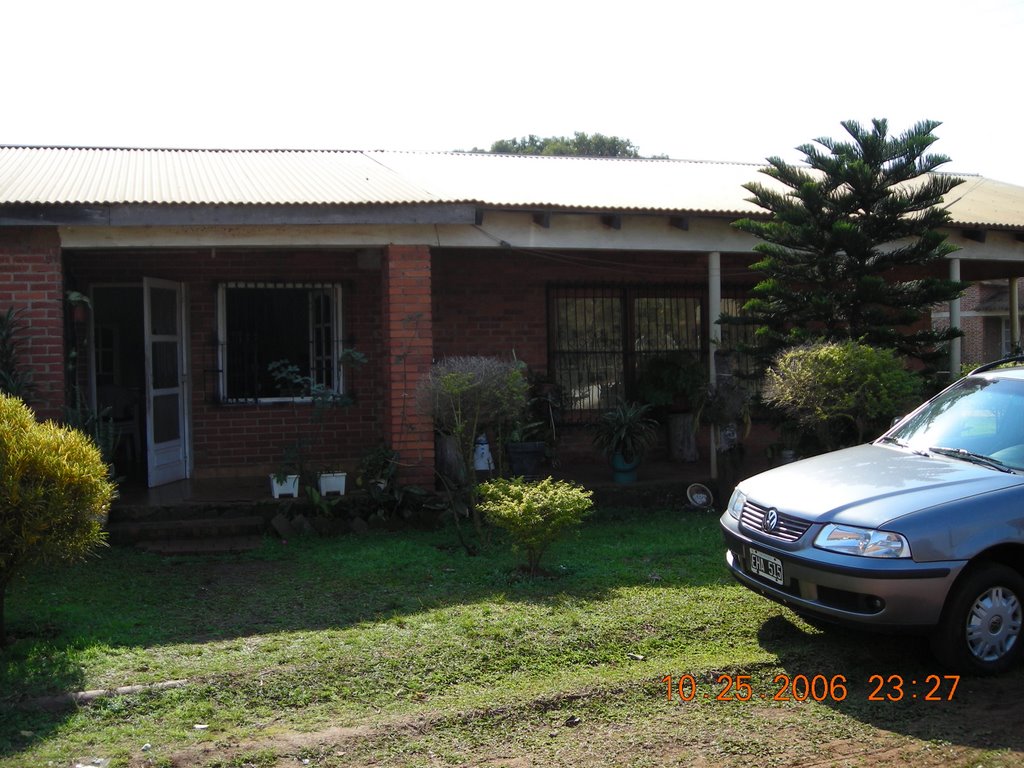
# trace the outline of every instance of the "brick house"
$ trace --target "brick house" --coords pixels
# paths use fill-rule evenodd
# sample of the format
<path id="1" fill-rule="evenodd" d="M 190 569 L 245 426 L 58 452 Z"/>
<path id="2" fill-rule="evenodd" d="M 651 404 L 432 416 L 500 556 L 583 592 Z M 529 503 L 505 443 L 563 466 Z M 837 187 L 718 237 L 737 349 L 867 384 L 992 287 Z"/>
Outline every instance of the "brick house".
<path id="1" fill-rule="evenodd" d="M 713 318 L 736 309 L 755 277 L 749 270 L 754 240 L 728 226 L 738 216 L 757 213 L 740 185 L 759 178 L 755 165 L 656 160 L 521 157 L 452 153 L 158 150 L 0 147 L 0 311 L 12 306 L 22 311 L 22 359 L 33 371 L 36 387 L 32 404 L 43 417 L 58 417 L 75 392 L 94 406 L 111 406 L 149 486 L 184 478 L 253 475 L 273 469 L 286 445 L 307 426 L 309 404 L 280 396 L 266 370 L 270 361 L 289 358 L 320 383 L 352 393 L 355 406 L 328 415 L 325 459 L 351 468 L 366 451 L 385 441 L 400 452 L 406 482 L 431 482 L 435 448 L 431 425 L 415 406 L 415 387 L 434 359 L 455 354 L 514 355 L 571 394 L 570 420 L 581 420 L 631 388 L 631 377 L 642 356 L 685 347 L 706 361 L 722 340 Z M 952 206 L 951 240 L 963 248 L 949 262 L 949 273 L 1005 293 L 1024 272 L 1024 188 L 973 177 Z M 341 348 L 356 348 L 370 359 L 361 367 L 340 366 Z M 90 296 L 91 310 L 80 315 L 65 301 L 68 290 Z M 941 310 L 958 322 L 956 305 Z"/>
<path id="2" fill-rule="evenodd" d="M 1005 280 L 986 280 L 970 285 L 961 300 L 959 328 L 964 332 L 961 357 L 965 366 L 975 366 L 1013 353 L 1020 345 L 1020 311 L 1023 286 L 1017 281 L 1012 286 Z M 942 307 L 931 314 L 936 327 L 949 327 L 949 311 Z M 1011 304 L 1011 290 L 1017 294 L 1016 325 L 1018 335 L 1015 343 Z"/>

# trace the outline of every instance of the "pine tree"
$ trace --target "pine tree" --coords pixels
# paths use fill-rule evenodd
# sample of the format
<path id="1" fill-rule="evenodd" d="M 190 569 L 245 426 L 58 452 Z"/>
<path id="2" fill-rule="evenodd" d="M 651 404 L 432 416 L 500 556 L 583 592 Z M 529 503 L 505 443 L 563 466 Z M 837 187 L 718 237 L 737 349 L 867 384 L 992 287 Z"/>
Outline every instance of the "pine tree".
<path id="1" fill-rule="evenodd" d="M 926 154 L 941 123 L 923 120 L 901 135 L 889 137 L 886 119 L 875 119 L 870 132 L 854 120 L 841 123 L 853 141 L 841 143 L 825 137 L 797 148 L 805 155 L 806 168 L 792 165 L 774 156 L 762 172 L 788 188 L 784 192 L 755 182 L 746 185 L 751 201 L 772 214 L 769 219 L 742 219 L 733 226 L 763 240 L 755 248 L 762 258 L 751 267 L 763 275 L 744 307 L 743 317 L 722 318 L 724 322 L 756 323 L 756 357 L 765 363 L 780 349 L 816 339 L 837 340 L 852 339 L 928 361 L 941 355 L 935 346 L 960 335 L 959 329 L 936 331 L 919 325 L 932 305 L 959 297 L 966 284 L 940 277 L 943 259 L 956 249 L 938 229 L 950 220 L 942 198 L 964 180 L 932 171 L 949 160 L 945 155 Z"/>

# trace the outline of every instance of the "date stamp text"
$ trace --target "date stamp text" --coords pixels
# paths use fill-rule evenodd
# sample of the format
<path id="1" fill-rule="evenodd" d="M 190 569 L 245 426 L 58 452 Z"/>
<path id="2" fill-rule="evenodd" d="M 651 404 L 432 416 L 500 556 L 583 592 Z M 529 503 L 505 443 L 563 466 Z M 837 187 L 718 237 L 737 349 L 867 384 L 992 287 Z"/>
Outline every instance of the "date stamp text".
<path id="1" fill-rule="evenodd" d="M 751 674 L 716 674 L 713 683 L 690 674 L 666 675 L 660 680 L 665 686 L 667 701 L 689 702 L 699 698 L 720 701 L 744 701 L 761 700 L 783 702 L 827 701 L 840 702 L 849 698 L 852 683 L 842 674 L 831 675 L 777 674 L 771 684 L 760 689 L 753 683 Z M 960 675 L 927 674 L 919 678 L 895 674 L 875 674 L 868 677 L 866 683 L 866 701 L 895 702 L 907 700 L 938 701 L 952 701 L 960 681 Z"/>

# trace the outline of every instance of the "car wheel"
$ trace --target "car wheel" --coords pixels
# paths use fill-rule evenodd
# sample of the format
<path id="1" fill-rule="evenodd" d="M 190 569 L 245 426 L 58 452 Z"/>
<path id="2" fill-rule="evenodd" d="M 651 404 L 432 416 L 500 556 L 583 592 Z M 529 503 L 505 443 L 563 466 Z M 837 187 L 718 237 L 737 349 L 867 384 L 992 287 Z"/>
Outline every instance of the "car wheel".
<path id="1" fill-rule="evenodd" d="M 1010 668 L 1021 655 L 1022 603 L 1024 596 L 1024 578 L 1016 571 L 1001 564 L 987 563 L 971 569 L 954 587 L 949 596 L 936 632 L 931 639 L 932 649 L 939 660 L 954 669 L 977 674 L 997 674 Z"/>

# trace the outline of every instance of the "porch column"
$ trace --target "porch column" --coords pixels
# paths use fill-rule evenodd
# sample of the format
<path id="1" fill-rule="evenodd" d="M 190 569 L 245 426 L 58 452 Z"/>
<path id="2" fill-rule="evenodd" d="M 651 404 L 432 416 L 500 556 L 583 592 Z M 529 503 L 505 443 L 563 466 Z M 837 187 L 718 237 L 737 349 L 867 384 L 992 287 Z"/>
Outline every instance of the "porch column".
<path id="1" fill-rule="evenodd" d="M 33 390 L 28 402 L 40 420 L 49 419 L 60 420 L 65 399 L 64 301 L 64 283 L 60 239 L 56 228 L 36 227 L 2 227 L 0 234 L 0 313 L 5 313 L 12 307 L 18 313 L 16 320 L 19 331 L 17 335 L 19 368 L 31 373 Z"/>
<path id="2" fill-rule="evenodd" d="M 1018 281 L 1018 277 L 1012 277 L 1008 279 L 1009 295 L 1009 318 L 1011 349 L 1011 353 L 1015 353 L 1020 347 L 1020 319 L 1019 304 Z"/>
<path id="3" fill-rule="evenodd" d="M 961 339 L 958 337 L 950 341 L 949 355 L 950 381 L 954 381 L 960 376 L 961 362 Z M 949 327 L 959 329 L 961 321 L 960 314 L 960 298 L 958 297 L 949 302 Z M 960 260 L 954 257 L 950 262 L 950 279 L 954 281 L 960 281 Z"/>
<path id="4" fill-rule="evenodd" d="M 382 282 L 384 370 L 384 412 L 383 424 L 384 438 L 399 455 L 399 476 L 402 483 L 434 488 L 434 449 L 433 426 L 430 418 L 421 414 L 416 406 L 417 383 L 429 373 L 433 357 L 432 305 L 431 286 L 431 254 L 428 246 L 392 246 L 385 247 L 382 262 Z"/>
<path id="5" fill-rule="evenodd" d="M 708 258 L 708 286 L 709 304 L 708 311 L 709 329 L 708 333 L 709 343 L 709 356 L 708 360 L 709 384 L 714 387 L 717 379 L 716 360 L 716 352 L 721 342 L 721 328 L 716 322 L 721 315 L 721 275 L 720 252 L 710 252 Z M 709 431 L 709 447 L 710 475 L 712 479 L 717 479 L 718 475 L 717 460 L 717 446 L 715 430 L 713 426 Z"/>

